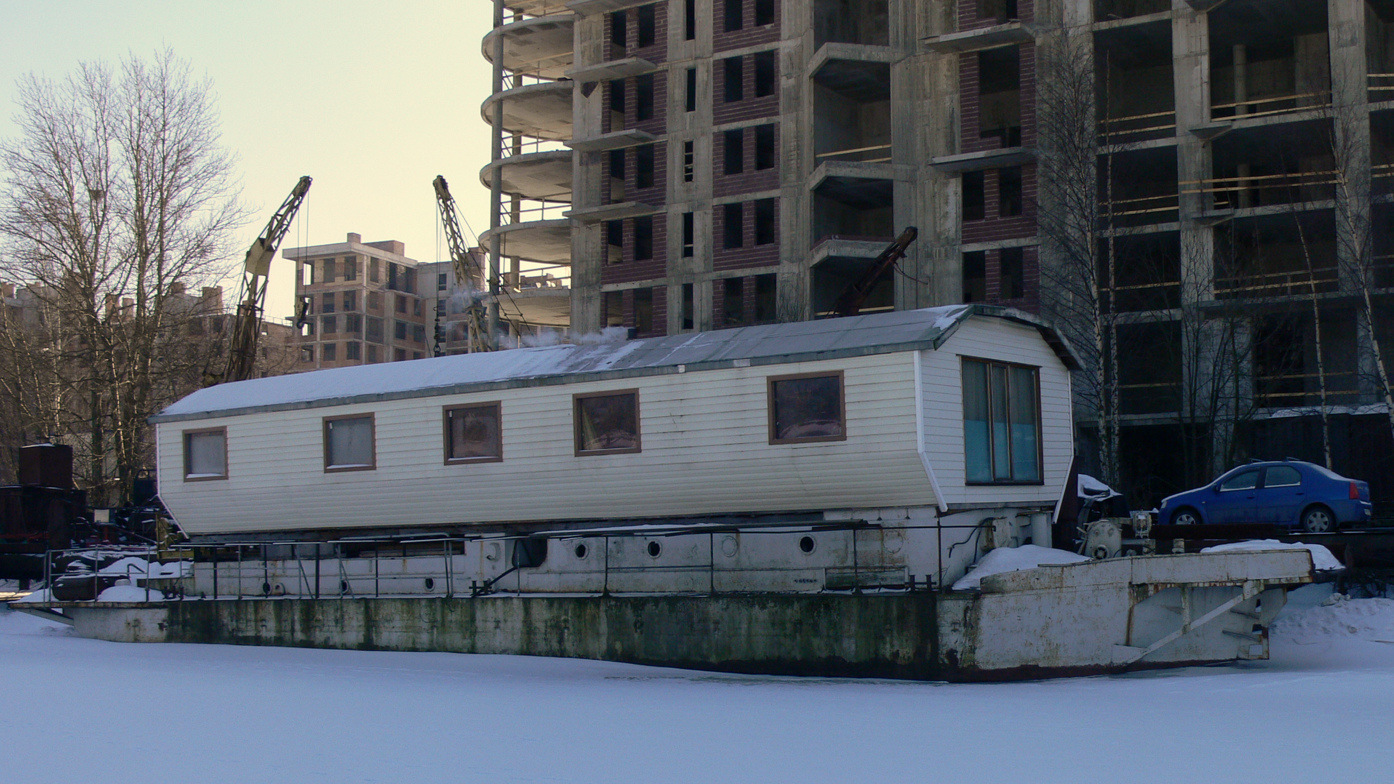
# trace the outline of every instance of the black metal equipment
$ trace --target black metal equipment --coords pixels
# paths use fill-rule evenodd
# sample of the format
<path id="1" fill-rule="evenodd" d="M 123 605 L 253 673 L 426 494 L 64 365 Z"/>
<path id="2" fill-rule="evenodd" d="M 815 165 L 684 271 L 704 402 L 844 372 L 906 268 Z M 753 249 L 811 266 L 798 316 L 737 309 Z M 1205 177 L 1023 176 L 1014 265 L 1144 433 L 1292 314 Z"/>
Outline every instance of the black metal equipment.
<path id="1" fill-rule="evenodd" d="M 838 316 L 854 316 L 859 314 L 861 306 L 877 284 L 904 255 L 910 244 L 916 239 L 918 232 L 916 227 L 910 226 L 905 229 L 898 238 L 875 259 L 860 279 L 846 288 L 837 299 L 833 309 Z"/>

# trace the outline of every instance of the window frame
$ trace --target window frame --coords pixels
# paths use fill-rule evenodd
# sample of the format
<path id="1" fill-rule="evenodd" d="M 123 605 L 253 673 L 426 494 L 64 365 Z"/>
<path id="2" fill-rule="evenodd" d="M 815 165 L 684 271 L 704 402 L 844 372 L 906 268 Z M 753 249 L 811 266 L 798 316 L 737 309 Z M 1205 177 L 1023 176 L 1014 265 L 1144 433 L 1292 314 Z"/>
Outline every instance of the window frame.
<path id="1" fill-rule="evenodd" d="M 324 473 L 335 473 L 374 470 L 377 468 L 376 457 L 376 433 L 375 412 L 369 412 L 365 414 L 348 414 L 322 417 L 322 441 Z M 366 465 L 359 465 L 333 466 L 330 462 L 330 426 L 332 422 L 353 419 L 367 419 L 370 427 L 370 442 L 371 462 Z"/>
<path id="2" fill-rule="evenodd" d="M 205 428 L 186 430 L 181 431 L 181 441 L 183 452 L 183 482 L 224 481 L 229 479 L 230 469 L 228 458 L 228 451 L 227 428 L 223 427 Z M 189 436 L 216 434 L 222 435 L 223 459 L 223 471 L 221 475 L 193 475 L 191 471 L 189 441 Z"/>
<path id="3" fill-rule="evenodd" d="M 503 462 L 502 444 L 502 428 L 501 401 L 490 401 L 488 402 L 448 405 L 442 407 L 443 445 L 443 464 L 447 466 L 465 464 Z M 495 455 L 457 458 L 451 458 L 451 414 L 456 411 L 483 410 L 492 410 L 496 426 Z"/>
<path id="4" fill-rule="evenodd" d="M 574 457 L 604 455 L 640 453 L 642 449 L 642 422 L 638 387 L 583 393 L 574 393 L 572 397 L 573 441 Z M 630 396 L 633 401 L 635 424 L 635 447 L 607 449 L 583 449 L 580 425 L 581 404 L 583 400 L 607 397 L 619 397 Z"/>
<path id="5" fill-rule="evenodd" d="M 840 369 L 833 371 L 818 371 L 767 377 L 767 428 L 768 444 L 776 445 L 848 441 L 848 428 L 846 406 L 846 388 L 844 371 Z M 799 380 L 812 378 L 836 378 L 838 382 L 839 398 L 839 420 L 841 424 L 842 434 L 838 436 L 812 436 L 788 438 L 777 438 L 776 426 L 777 422 L 775 390 L 775 384 L 779 382 Z"/>
<path id="6" fill-rule="evenodd" d="M 961 418 L 964 428 L 964 486 L 1041 486 L 1045 485 L 1044 434 L 1042 415 L 1041 382 L 1041 367 L 1023 363 L 960 355 L 960 406 Z M 987 368 L 988 396 L 988 435 L 987 439 L 989 471 L 994 473 L 995 458 L 992 432 L 991 389 L 991 367 L 998 366 L 1009 370 L 1016 368 L 1034 371 L 1034 382 L 1036 467 L 1038 475 L 1036 479 L 1006 479 L 972 480 L 968 478 L 967 417 L 963 388 L 965 376 L 964 367 L 968 362 L 980 363 Z M 1011 404 L 1009 388 L 1008 393 L 1008 408 Z M 1011 421 L 1009 417 L 1006 423 L 1010 429 Z"/>

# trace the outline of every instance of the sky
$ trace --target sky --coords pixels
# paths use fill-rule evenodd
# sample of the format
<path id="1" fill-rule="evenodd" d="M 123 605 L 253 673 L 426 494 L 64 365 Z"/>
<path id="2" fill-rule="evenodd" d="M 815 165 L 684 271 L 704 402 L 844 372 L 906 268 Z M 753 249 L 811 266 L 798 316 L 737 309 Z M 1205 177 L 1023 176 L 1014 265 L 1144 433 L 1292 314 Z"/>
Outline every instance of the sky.
<path id="1" fill-rule="evenodd" d="M 241 0 L 232 3 L 179 0 L 0 0 L 0 137 L 12 138 L 15 80 L 28 72 L 61 80 L 85 60 L 115 63 L 131 54 L 147 58 L 166 46 L 190 63 L 195 74 L 209 78 L 222 119 L 222 143 L 237 156 L 236 173 L 253 216 L 234 246 L 250 246 L 302 174 L 315 181 L 281 248 L 345 241 L 348 231 L 361 234 L 365 242 L 393 239 L 405 242 L 407 256 L 422 262 L 448 259 L 430 183 L 438 173 L 448 179 L 463 221 L 479 232 L 488 226 L 488 194 L 477 174 L 489 159 L 489 129 L 480 116 L 480 105 L 489 92 L 491 67 L 481 54 L 481 40 L 490 28 L 492 4 L 481 0 L 413 0 L 401 4 L 355 0 Z M 280 258 L 272 265 L 267 317 L 289 317 L 293 308 L 293 269 Z M 238 279 L 225 280 L 225 302 L 237 297 Z"/>

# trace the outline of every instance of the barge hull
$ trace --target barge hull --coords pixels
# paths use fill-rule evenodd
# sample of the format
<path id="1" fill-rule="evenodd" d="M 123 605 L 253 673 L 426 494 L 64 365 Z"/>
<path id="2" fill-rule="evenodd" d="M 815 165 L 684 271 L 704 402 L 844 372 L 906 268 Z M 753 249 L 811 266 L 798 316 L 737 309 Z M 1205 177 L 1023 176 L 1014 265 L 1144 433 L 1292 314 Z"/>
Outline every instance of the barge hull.
<path id="1" fill-rule="evenodd" d="M 494 596 L 475 598 L 289 598 L 185 600 L 156 605 L 71 603 L 64 606 L 79 635 L 117 641 L 249 644 L 372 650 L 425 651 L 567 657 L 740 673 L 965 681 L 1055 677 L 1267 658 L 1267 626 L 1283 603 L 1284 589 L 1313 581 L 1311 559 L 1305 550 L 1120 559 L 1037 569 L 985 579 L 983 592 L 916 591 L 893 593 L 796 595 Z"/>

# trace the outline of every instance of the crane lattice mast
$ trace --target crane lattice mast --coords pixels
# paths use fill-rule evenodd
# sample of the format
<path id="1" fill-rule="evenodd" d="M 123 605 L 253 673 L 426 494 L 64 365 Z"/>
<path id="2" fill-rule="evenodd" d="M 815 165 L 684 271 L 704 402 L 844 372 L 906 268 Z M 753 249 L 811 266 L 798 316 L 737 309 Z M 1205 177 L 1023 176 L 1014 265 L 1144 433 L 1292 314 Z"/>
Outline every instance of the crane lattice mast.
<path id="1" fill-rule="evenodd" d="M 438 175 L 433 182 L 440 216 L 448 244 L 456 286 L 465 290 L 472 299 L 466 306 L 464 312 L 468 352 L 491 351 L 494 347 L 491 337 L 483 327 L 483 296 L 485 281 L 484 269 L 473 254 L 469 253 L 461 231 L 454 201 L 444 177 Z M 441 340 L 437 339 L 435 353 L 439 356 Z M 439 306 L 435 314 L 439 326 L 440 311 Z"/>
<path id="2" fill-rule="evenodd" d="M 303 176 L 270 220 L 263 232 L 248 250 L 245 259 L 242 292 L 233 328 L 226 369 L 221 378 L 214 379 L 213 383 L 247 380 L 254 370 L 270 263 L 303 201 L 312 181 L 309 176 Z"/>

